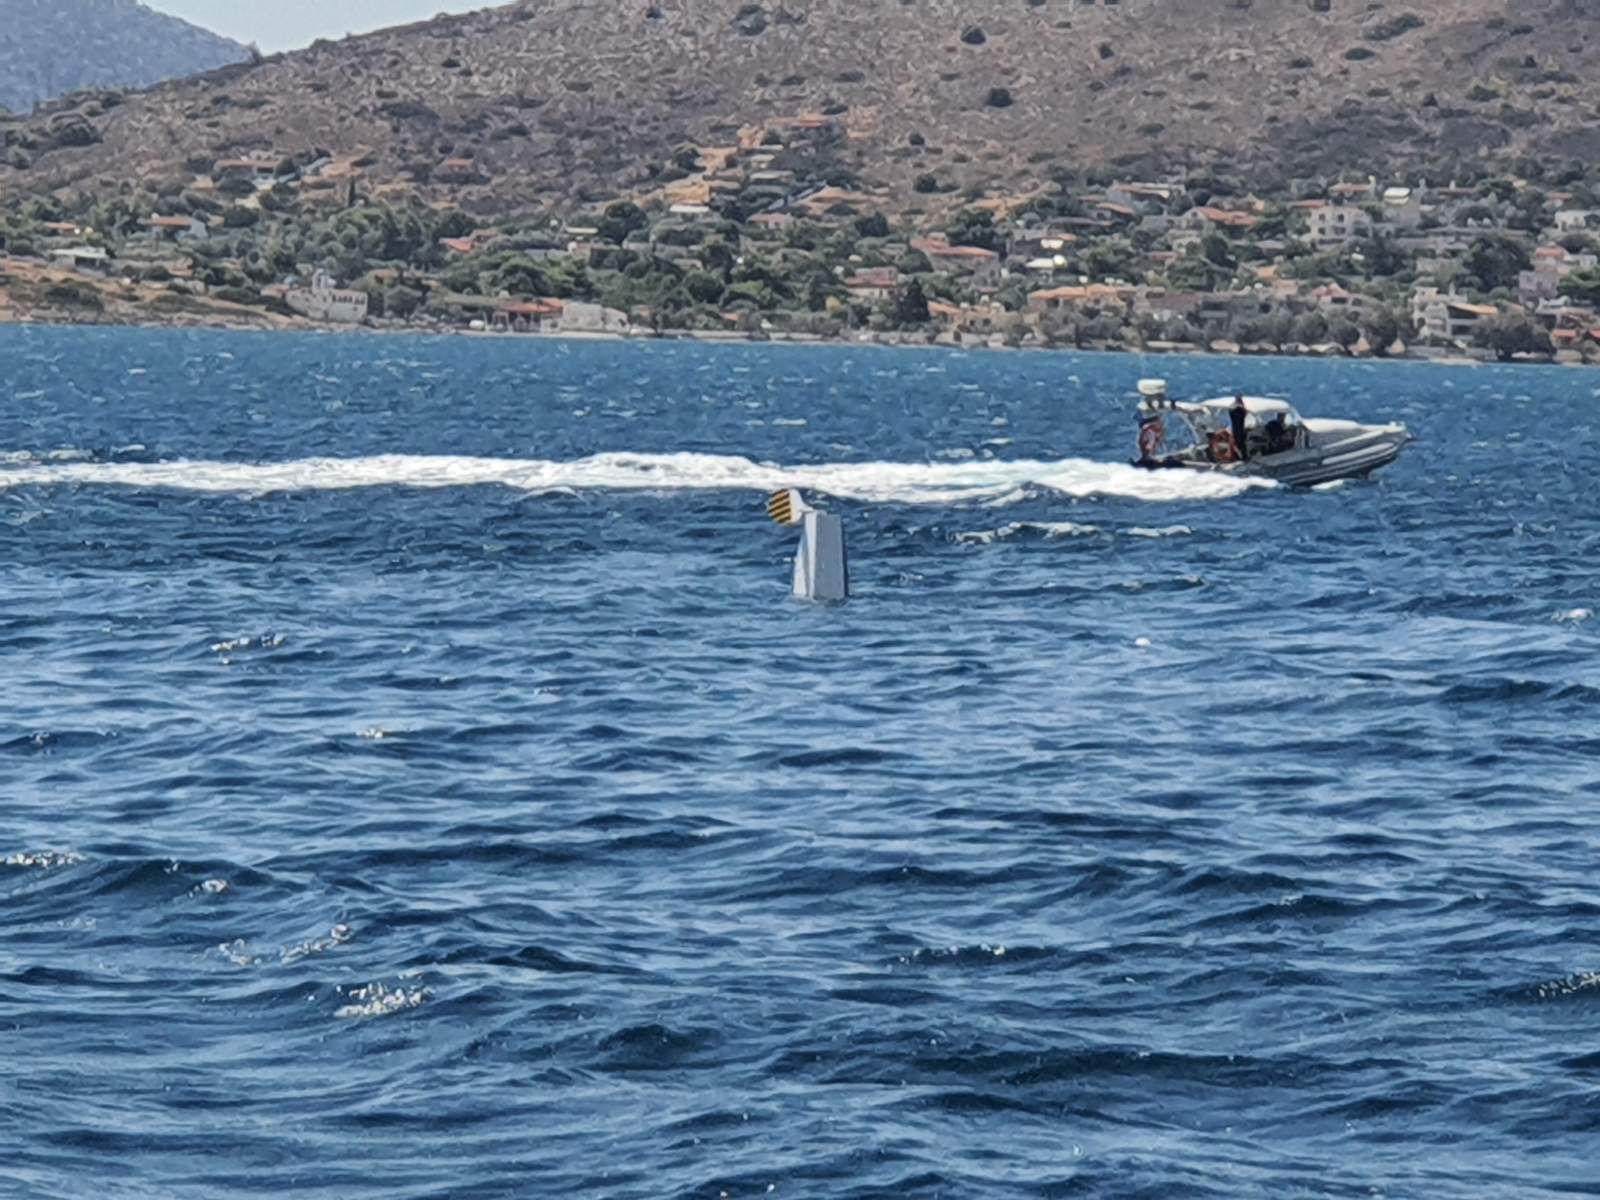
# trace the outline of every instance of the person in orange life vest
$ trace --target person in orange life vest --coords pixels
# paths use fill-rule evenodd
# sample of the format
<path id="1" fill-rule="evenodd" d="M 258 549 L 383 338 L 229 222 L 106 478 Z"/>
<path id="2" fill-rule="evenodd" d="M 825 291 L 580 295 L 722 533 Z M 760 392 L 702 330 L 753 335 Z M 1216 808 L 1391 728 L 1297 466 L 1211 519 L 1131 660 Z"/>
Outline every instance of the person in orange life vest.
<path id="1" fill-rule="evenodd" d="M 1149 467 L 1160 465 L 1159 452 L 1164 441 L 1164 425 L 1159 415 L 1150 414 L 1140 418 L 1140 424 L 1138 433 L 1139 465 Z"/>

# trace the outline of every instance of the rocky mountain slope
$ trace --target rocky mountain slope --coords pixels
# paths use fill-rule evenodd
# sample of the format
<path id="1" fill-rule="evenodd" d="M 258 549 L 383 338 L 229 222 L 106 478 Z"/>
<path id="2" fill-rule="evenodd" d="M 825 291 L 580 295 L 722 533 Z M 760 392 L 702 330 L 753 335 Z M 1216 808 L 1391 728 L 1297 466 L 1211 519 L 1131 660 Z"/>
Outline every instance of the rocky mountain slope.
<path id="1" fill-rule="evenodd" d="M 131 182 L 170 189 L 223 157 L 329 154 L 355 159 L 369 188 L 488 211 L 579 203 L 648 189 L 671 177 L 681 148 L 793 142 L 782 130 L 802 129 L 839 183 L 881 189 L 900 207 L 931 203 L 938 194 L 1024 192 L 1060 169 L 1099 166 L 1139 173 L 1212 165 L 1269 183 L 1404 165 L 1443 173 L 1458 164 L 1532 156 L 1563 162 L 1600 155 L 1600 0 L 987 0 L 530 0 L 349 39 L 3 127 L 0 193 L 70 187 L 103 193 Z"/>
<path id="2" fill-rule="evenodd" d="M 249 57 L 244 46 L 178 19 L 154 11 L 133 0 L 0 0 L 0 105 L 20 113 L 30 110 L 37 101 L 51 99 L 84 87 L 143 87 L 163 80 L 193 74 Z"/>

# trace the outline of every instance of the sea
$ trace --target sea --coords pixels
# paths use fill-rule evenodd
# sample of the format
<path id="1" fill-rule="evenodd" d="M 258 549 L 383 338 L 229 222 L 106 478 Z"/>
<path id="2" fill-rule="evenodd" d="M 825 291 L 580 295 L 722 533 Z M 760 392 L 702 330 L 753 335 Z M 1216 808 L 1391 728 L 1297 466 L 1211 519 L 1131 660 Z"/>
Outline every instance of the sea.
<path id="1" fill-rule="evenodd" d="M 1578 369 L 903 349 L 6 327 L 0 345 L 0 1197 L 102 1200 L 572 1198 L 1551 1198 L 1600 1195 L 1600 453 L 1600 374 Z M 1290 397 L 1305 415 L 1405 421 L 1418 440 L 1375 478 L 1305 492 L 1133 466 L 1136 380 L 1155 374 L 1181 399 L 1242 391 Z M 766 520 L 765 493 L 788 486 L 843 520 L 854 589 L 847 605 L 807 605 L 789 595 L 795 532 Z"/>

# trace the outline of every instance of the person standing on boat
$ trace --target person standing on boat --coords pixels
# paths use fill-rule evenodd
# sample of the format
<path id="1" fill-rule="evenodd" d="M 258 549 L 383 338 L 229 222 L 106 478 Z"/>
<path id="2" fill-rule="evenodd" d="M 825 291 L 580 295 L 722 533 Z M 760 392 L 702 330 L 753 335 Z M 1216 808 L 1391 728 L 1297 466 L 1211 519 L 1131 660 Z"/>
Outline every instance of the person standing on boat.
<path id="1" fill-rule="evenodd" d="M 1246 439 L 1247 407 L 1243 394 L 1238 394 L 1230 410 L 1230 422 L 1235 451 L 1239 461 L 1247 461 L 1249 456 Z"/>

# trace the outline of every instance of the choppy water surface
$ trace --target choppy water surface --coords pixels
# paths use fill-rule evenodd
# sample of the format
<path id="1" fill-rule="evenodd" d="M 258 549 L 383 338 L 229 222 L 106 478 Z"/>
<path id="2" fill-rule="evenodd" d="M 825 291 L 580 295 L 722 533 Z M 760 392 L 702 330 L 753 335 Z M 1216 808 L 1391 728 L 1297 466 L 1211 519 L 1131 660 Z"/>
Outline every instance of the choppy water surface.
<path id="1" fill-rule="evenodd" d="M 1290 1197 L 1528 1197 L 1600 1194 L 1600 837 L 1600 609 L 1595 375 L 1576 371 L 907 352 L 8 329 L 0 333 L 0 1050 L 0 1193 L 29 1197 Z M 1290 394 L 1307 414 L 1407 420 L 1423 440 L 1376 481 L 1302 494 L 1129 469 L 1132 382 L 1159 369 L 1180 397 L 1240 388 Z M 760 491 L 795 482 L 846 516 L 857 595 L 847 608 L 811 609 L 786 599 L 792 535 L 764 524 Z"/>

